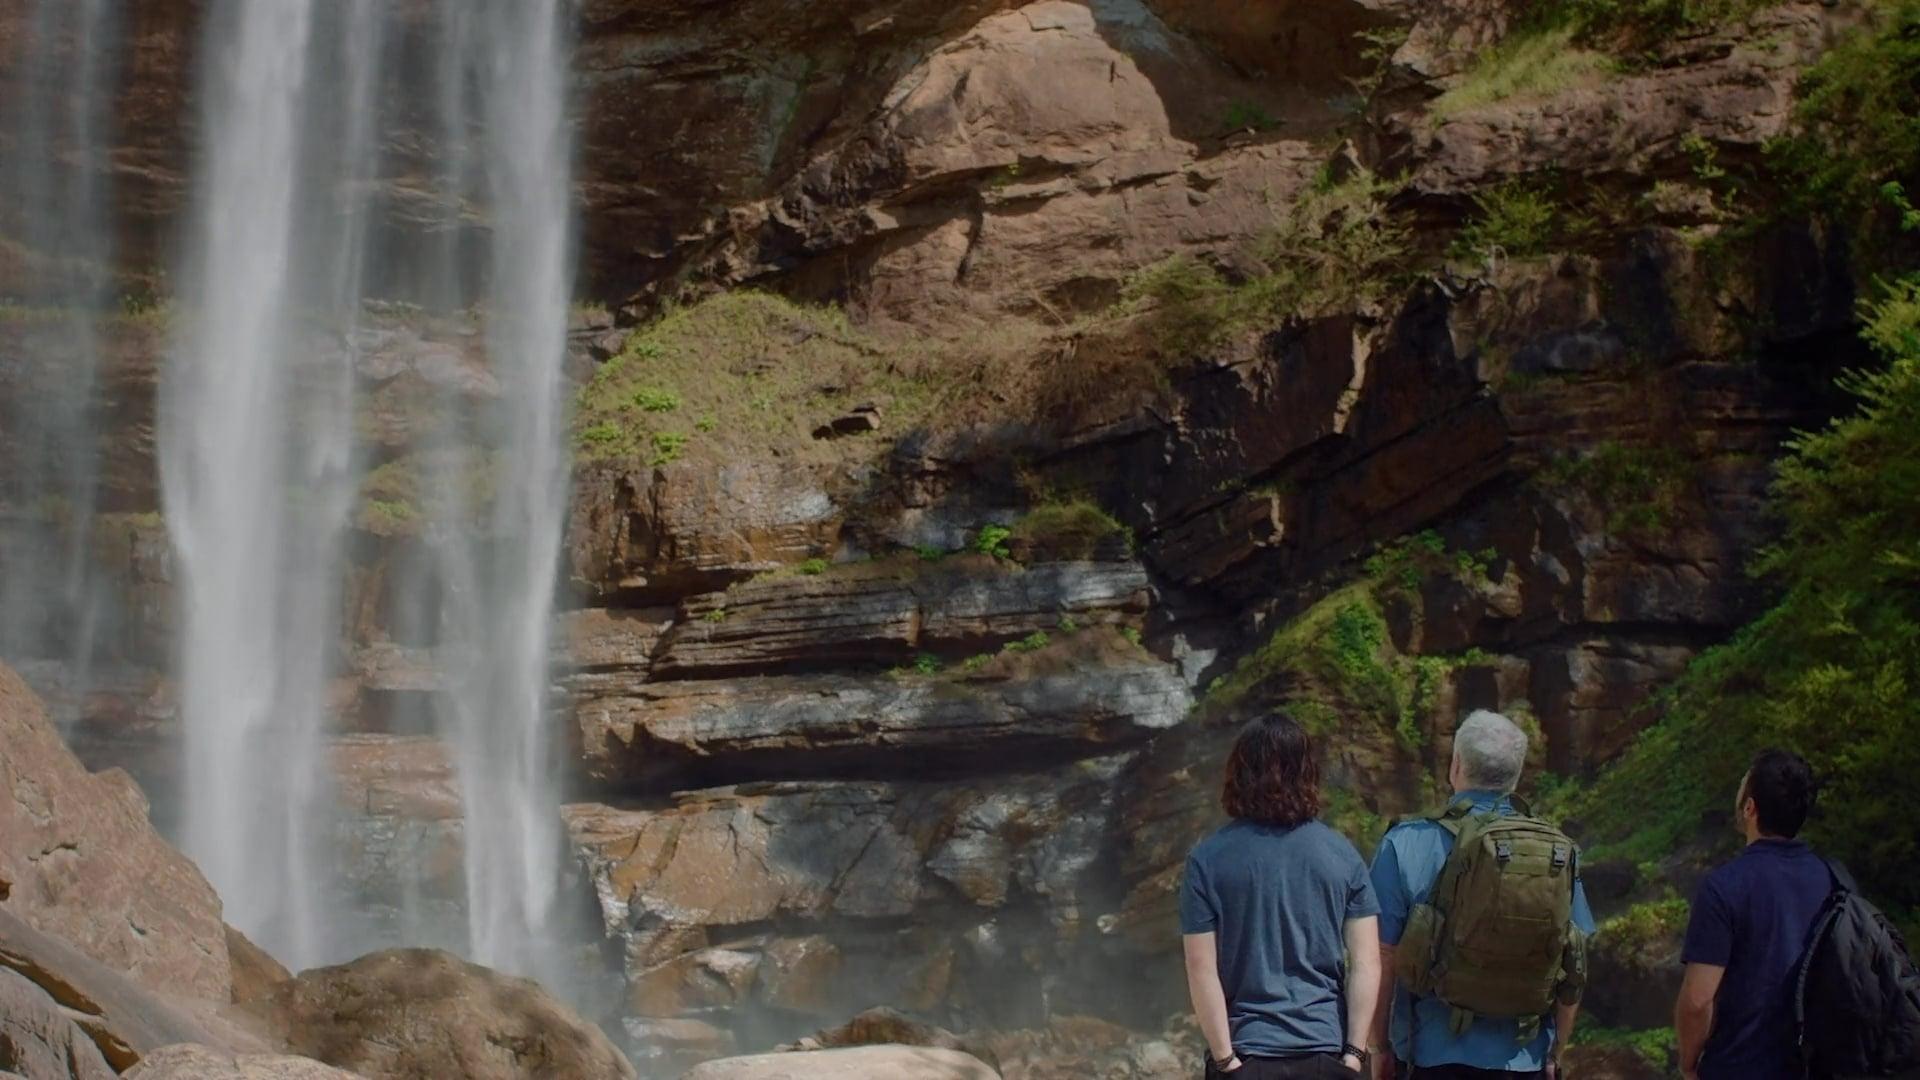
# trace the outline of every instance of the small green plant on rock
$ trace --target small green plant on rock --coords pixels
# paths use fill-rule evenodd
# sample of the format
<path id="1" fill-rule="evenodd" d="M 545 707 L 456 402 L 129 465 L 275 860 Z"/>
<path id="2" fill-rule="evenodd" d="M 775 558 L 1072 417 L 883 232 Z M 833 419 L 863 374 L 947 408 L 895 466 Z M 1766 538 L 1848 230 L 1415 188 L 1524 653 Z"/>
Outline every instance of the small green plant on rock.
<path id="1" fill-rule="evenodd" d="M 973 545 L 975 552 L 999 559 L 1011 559 L 1011 550 L 1008 543 L 1014 534 L 1010 528 L 996 524 L 989 524 L 982 527 L 976 535 Z"/>
<path id="2" fill-rule="evenodd" d="M 1686 458 L 1677 448 L 1657 446 L 1632 446 L 1607 441 L 1588 454 L 1561 458 L 1542 469 L 1539 479 L 1551 486 L 1569 486 L 1584 491 L 1607 511 L 1607 528 L 1618 533 L 1657 531 L 1671 527 L 1691 476 Z"/>
<path id="3" fill-rule="evenodd" d="M 825 574 L 831 566 L 826 559 L 815 557 L 806 560 L 797 565 L 796 572 L 804 576 L 817 576 Z"/>
<path id="4" fill-rule="evenodd" d="M 632 399 L 634 405 L 643 411 L 654 413 L 663 413 L 676 411 L 680 406 L 680 397 L 671 391 L 649 386 L 644 386 L 635 390 Z"/>
<path id="5" fill-rule="evenodd" d="M 688 437 L 682 433 L 667 431 L 657 431 L 649 437 L 654 452 L 653 465 L 660 466 L 670 464 L 679 459 L 688 441 Z"/>
<path id="6" fill-rule="evenodd" d="M 1280 121 L 1259 103 L 1247 101 L 1236 101 L 1227 106 L 1222 122 L 1222 129 L 1228 133 L 1241 131 L 1264 132 L 1280 127 Z"/>
<path id="7" fill-rule="evenodd" d="M 917 655 L 913 663 L 913 668 L 916 673 L 925 676 L 930 676 L 938 673 L 942 666 L 939 658 L 933 654 L 924 652 Z"/>
<path id="8" fill-rule="evenodd" d="M 1036 631 L 1022 639 L 1009 643 L 1004 647 L 1004 651 L 1017 654 L 1037 652 L 1047 647 L 1051 642 L 1051 637 L 1045 630 Z"/>

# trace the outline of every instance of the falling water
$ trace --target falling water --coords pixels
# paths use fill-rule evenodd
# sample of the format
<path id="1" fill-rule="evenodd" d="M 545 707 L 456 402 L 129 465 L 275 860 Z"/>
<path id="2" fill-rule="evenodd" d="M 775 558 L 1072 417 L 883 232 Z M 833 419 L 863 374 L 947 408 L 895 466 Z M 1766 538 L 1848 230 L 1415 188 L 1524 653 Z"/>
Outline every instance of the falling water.
<path id="1" fill-rule="evenodd" d="M 108 215 L 107 131 L 119 38 L 112 0 L 37 0 L 28 15 L 0 112 L 0 221 L 22 279 L 0 286 L 0 293 L 11 293 L 14 319 L 32 328 L 19 356 L 0 359 L 11 368 L 4 413 L 5 439 L 14 451 L 0 476 L 0 652 L 11 660 L 64 660 L 67 689 L 84 691 L 104 594 L 87 557 L 99 475 L 91 408 L 101 350 L 100 325 L 111 299 L 111 239 Z"/>
<path id="2" fill-rule="evenodd" d="M 204 139 L 183 295 L 184 323 L 163 385 L 161 464 L 168 519 L 181 572 L 180 706 L 185 728 L 184 844 L 225 898 L 229 919 L 297 969 L 323 958 L 328 947 L 319 847 L 330 813 L 323 739 L 327 678 L 336 660 L 342 537 L 357 489 L 353 436 L 351 342 L 358 309 L 366 178 L 372 174 L 371 94 L 380 56 L 375 0 L 220 0 L 207 11 L 202 116 Z"/>
<path id="3" fill-rule="evenodd" d="M 326 681 L 339 667 L 346 534 L 371 457 L 354 443 L 355 377 L 363 343 L 395 335 L 360 331 L 369 282 L 403 283 L 440 325 L 480 318 L 494 397 L 441 393 L 438 443 L 419 448 L 430 472 L 424 558 L 395 558 L 395 596 L 434 596 L 431 643 L 442 672 L 441 731 L 451 743 L 463 800 L 467 945 L 474 960 L 559 981 L 554 923 L 562 854 L 548 708 L 550 616 L 565 513 L 564 350 L 571 271 L 571 139 L 566 120 L 570 9 L 565 0 L 440 0 L 433 29 L 427 139 L 401 142 L 430 154 L 428 185 L 444 210 L 438 243 L 372 244 L 382 206 L 380 148 L 398 111 L 381 94 L 415 76 L 388 45 L 403 16 L 386 0 L 216 0 L 207 13 L 202 159 L 182 306 L 188 310 L 166 380 L 161 450 L 168 515 L 184 579 L 180 682 L 187 743 L 185 842 L 227 900 L 230 919 L 297 968 L 354 947 L 319 845 L 328 833 Z M 459 239 L 483 222 L 489 245 L 476 272 Z"/>
<path id="4" fill-rule="evenodd" d="M 548 701 L 551 610 L 564 521 L 568 460 L 564 451 L 563 361 L 571 277 L 571 140 L 566 123 L 568 30 L 560 0 L 447 0 L 440 6 L 450 68 L 442 80 L 441 125 L 451 146 L 476 116 L 486 134 L 480 155 L 451 159 L 451 195 L 477 186 L 485 192 L 491 225 L 486 346 L 501 391 L 497 412 L 458 418 L 473 444 L 495 447 L 490 514 L 468 505 L 456 512 L 488 522 L 480 531 L 443 521 L 432 546 L 444 582 L 443 653 L 460 666 L 450 673 L 447 727 L 454 742 L 463 796 L 470 950 L 481 963 L 555 980 L 562 974 L 552 963 L 561 854 Z M 456 292 L 460 263 L 448 250 L 440 292 Z"/>

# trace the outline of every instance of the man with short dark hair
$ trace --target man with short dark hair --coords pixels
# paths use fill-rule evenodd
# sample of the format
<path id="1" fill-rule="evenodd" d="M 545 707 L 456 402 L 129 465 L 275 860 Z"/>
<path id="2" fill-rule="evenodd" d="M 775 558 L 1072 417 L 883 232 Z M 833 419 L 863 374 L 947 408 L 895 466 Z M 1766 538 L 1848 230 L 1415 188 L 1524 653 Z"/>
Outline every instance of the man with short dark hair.
<path id="1" fill-rule="evenodd" d="M 1757 755 L 1741 784 L 1735 805 L 1735 819 L 1748 843 L 1740 856 L 1709 874 L 1696 893 L 1682 955 L 1686 975 L 1674 1010 L 1681 1069 L 1688 1080 L 1797 1080 L 1802 1075 L 1796 1054 L 1791 974 L 1831 888 L 1832 877 L 1824 861 L 1797 837 L 1815 802 L 1817 787 L 1810 765 L 1799 756 L 1783 750 L 1766 750 Z"/>

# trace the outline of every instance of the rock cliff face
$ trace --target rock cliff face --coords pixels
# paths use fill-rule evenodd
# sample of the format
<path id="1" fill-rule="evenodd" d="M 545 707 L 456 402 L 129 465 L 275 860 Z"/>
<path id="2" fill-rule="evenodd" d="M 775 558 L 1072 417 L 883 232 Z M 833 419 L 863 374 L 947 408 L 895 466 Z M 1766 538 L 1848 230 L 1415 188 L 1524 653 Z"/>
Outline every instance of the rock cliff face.
<path id="1" fill-rule="evenodd" d="M 570 373 L 586 387 L 621 352 L 628 329 L 666 303 L 749 286 L 846 306 L 873 335 L 853 351 L 888 376 L 937 374 L 953 408 L 874 432 L 728 451 L 597 456 L 575 471 L 556 689 L 573 784 L 563 820 L 604 939 L 609 1011 L 644 1064 L 761 1050 L 885 1003 L 961 1028 L 1056 1028 L 1084 1015 L 1155 1033 L 1181 1005 L 1170 902 L 1185 850 L 1214 823 L 1217 777 L 1236 722 L 1284 703 L 1315 723 L 1340 791 L 1329 813 L 1356 835 L 1426 799 L 1444 774 L 1453 722 L 1470 707 L 1500 707 L 1538 722 L 1542 768 L 1577 777 L 1610 760 L 1647 721 L 1649 697 L 1750 612 L 1744 561 L 1764 538 L 1769 461 L 1788 432 L 1817 415 L 1820 377 L 1844 363 L 1853 298 L 1841 239 L 1790 226 L 1741 235 L 1713 169 L 1751 160 L 1787 123 L 1795 78 L 1854 12 L 1797 2 L 1663 45 L 1630 71 L 1578 57 L 1563 76 L 1488 94 L 1474 80 L 1522 6 L 1493 0 L 1319 0 L 1251 5 L 1195 0 L 865 0 L 850 4 L 587 1 L 580 6 L 583 257 L 590 292 L 622 313 L 578 318 Z M 423 541 L 399 514 L 373 507 L 359 520 L 338 691 L 342 858 L 368 908 L 397 911 L 402 877 L 423 867 L 429 904 L 459 895 L 459 799 L 429 721 L 438 660 L 390 583 Z M 162 676 L 171 574 L 151 475 L 151 380 L 161 333 L 135 318 L 114 326 L 103 561 L 121 581 L 123 642 L 87 696 L 63 695 L 58 665 L 33 667 L 91 765 L 125 765 L 165 804 L 172 705 Z M 1231 285 L 1260 281 L 1274 228 L 1361 171 L 1394 178 L 1382 209 L 1408 231 L 1396 274 L 1364 294 L 1180 332 L 1139 387 L 1106 376 L 1102 319 L 1142 326 L 1141 268 L 1195 266 Z M 142 5 L 122 112 L 128 272 L 140 274 L 183 191 L 182 97 L 195 5 Z M 499 394 L 460 326 L 394 311 L 359 348 L 366 434 L 383 505 L 432 497 L 410 486 L 422 394 Z M 803 326 L 701 376 L 749 400 L 768 370 L 800 362 L 813 330 Z M 226 951 L 216 918 L 188 935 L 206 951 L 153 964 L 224 999 Z M 1553 203 L 1545 235 L 1468 242 L 1514 191 Z M 0 393 L 48 376 L 30 326 L 0 325 Z M 1340 619 L 1369 648 L 1359 683 L 1318 661 L 1327 626 Z M 1022 396 L 1028 381 L 1079 373 L 1090 407 L 1048 411 Z M 1174 1052 L 1161 1046 L 1108 1054 L 1105 1076 L 1148 1076 Z M 17 867 L 0 880 L 17 908 L 68 877 Z M 139 817 L 132 789 L 102 788 L 91 813 Z M 859 407 L 829 372 L 809 394 Z M 427 147 L 394 147 L 392 185 Z M 968 366 L 1014 342 L 1011 364 Z"/>

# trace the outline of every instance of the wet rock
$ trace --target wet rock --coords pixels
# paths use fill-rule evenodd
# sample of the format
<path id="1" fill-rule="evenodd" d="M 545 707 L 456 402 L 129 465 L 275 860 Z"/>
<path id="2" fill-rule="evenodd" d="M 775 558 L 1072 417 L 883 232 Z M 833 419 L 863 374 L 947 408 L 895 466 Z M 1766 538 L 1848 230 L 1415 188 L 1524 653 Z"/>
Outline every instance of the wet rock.
<path id="1" fill-rule="evenodd" d="M 293 1051 L 376 1080 L 429 1080 L 457 1076 L 480 1080 L 512 1080 L 551 1076 L 634 1078 L 633 1068 L 602 1033 L 530 981 L 506 976 L 433 950 L 392 950 L 363 957 L 346 965 L 309 970 L 248 1007 L 281 1042 Z"/>
<path id="2" fill-rule="evenodd" d="M 179 1045 L 164 1048 L 148 1056 L 135 1068 L 123 1075 L 131 1080 L 360 1080 L 359 1075 L 331 1067 L 309 1058 L 261 1054 L 233 1054 L 201 1046 Z"/>
<path id="3" fill-rule="evenodd" d="M 88 773 L 62 742 L 33 694 L 12 670 L 0 667 L 0 778 L 9 797 L 0 801 L 0 908 L 41 931 L 64 938 L 83 954 L 155 991 L 219 1002 L 229 1001 L 231 977 L 219 899 L 191 861 L 167 844 L 148 824 L 146 798 L 126 772 Z"/>
<path id="4" fill-rule="evenodd" d="M 937 783 L 823 782 L 751 785 L 692 793 L 661 810 L 625 810 L 585 804 L 565 808 L 569 832 L 595 886 L 607 932 L 621 945 L 635 1013 L 658 1016 L 744 1005 L 735 1023 L 766 1022 L 768 1043 L 805 1034 L 766 1012 L 769 1005 L 824 1019 L 887 1002 L 937 1015 L 961 1005 L 994 1018 L 1037 1011 L 1035 992 L 1043 985 L 1069 996 L 1084 981 L 1062 957 L 1070 941 L 1089 931 L 1102 886 L 1098 869 L 1120 758 L 1105 758 L 973 787 Z"/>
<path id="5" fill-rule="evenodd" d="M 0 967 L 0 1066 L 6 1076 L 30 1080 L 109 1080 L 116 1075 L 90 1038 L 43 988 L 11 969 Z"/>
<path id="6" fill-rule="evenodd" d="M 975 1057 L 955 1050 L 897 1046 L 868 1046 L 855 1048 L 761 1055 L 708 1062 L 686 1072 L 681 1080 L 999 1080 L 1000 1074 Z"/>

